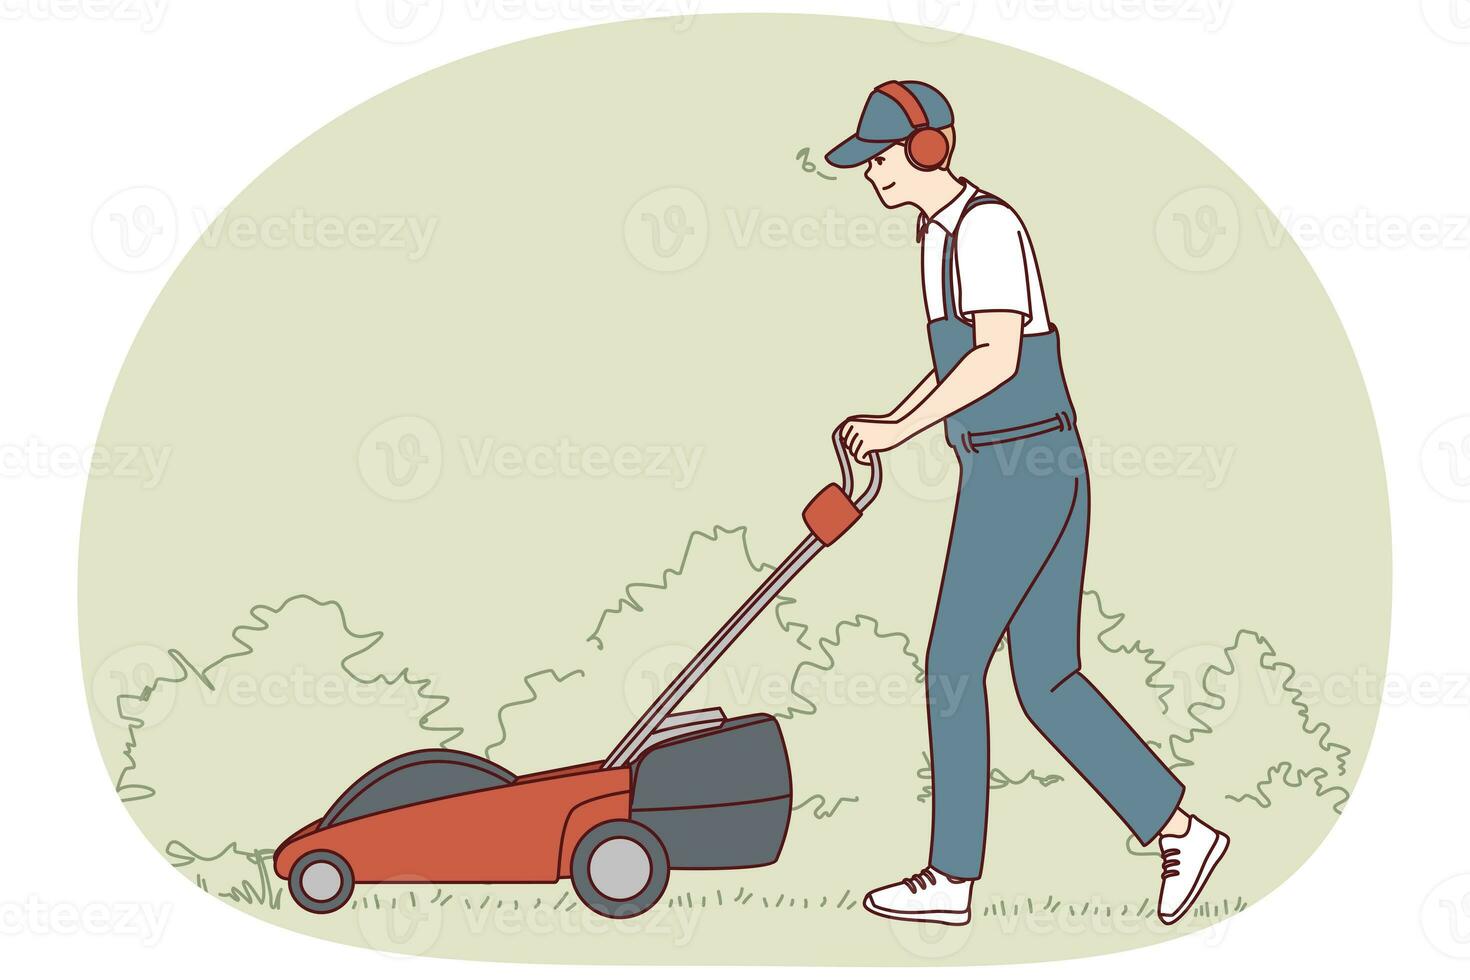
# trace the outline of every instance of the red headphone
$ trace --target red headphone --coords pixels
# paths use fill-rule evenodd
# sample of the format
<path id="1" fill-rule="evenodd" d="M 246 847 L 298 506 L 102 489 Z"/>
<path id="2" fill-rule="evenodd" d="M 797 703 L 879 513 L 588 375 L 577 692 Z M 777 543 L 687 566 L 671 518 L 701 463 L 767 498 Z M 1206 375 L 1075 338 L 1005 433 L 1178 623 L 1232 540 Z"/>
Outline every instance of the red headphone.
<path id="1" fill-rule="evenodd" d="M 949 152 L 949 144 L 941 131 L 930 126 L 928 118 L 919 100 L 905 84 L 897 81 L 889 81 L 877 87 L 874 91 L 888 96 L 900 106 L 914 130 L 904 141 L 905 154 L 910 163 L 919 170 L 932 171 L 942 166 Z"/>

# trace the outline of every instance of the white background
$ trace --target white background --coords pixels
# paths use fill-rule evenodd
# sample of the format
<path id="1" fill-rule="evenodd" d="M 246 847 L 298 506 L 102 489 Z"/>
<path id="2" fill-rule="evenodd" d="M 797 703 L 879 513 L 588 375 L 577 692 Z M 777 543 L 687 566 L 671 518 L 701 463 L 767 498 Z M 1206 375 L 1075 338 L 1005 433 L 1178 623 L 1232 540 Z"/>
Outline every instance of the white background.
<path id="1" fill-rule="evenodd" d="M 84 478 L 72 456 L 93 443 L 113 380 L 146 310 L 201 227 L 280 154 L 343 111 L 412 76 L 468 54 L 526 37 L 627 16 L 774 8 L 770 5 L 684 0 L 421 0 L 420 18 L 395 35 L 383 26 L 387 0 L 311 4 L 286 0 L 0 0 L 0 448 L 0 553 L 5 675 L 0 750 L 0 961 L 7 967 L 120 974 L 254 976 L 264 973 L 484 974 L 485 965 L 404 960 L 318 941 L 264 924 L 205 896 L 147 847 L 111 791 L 87 716 L 77 648 L 75 573 Z M 1460 559 L 1470 544 L 1470 341 L 1465 300 L 1470 258 L 1470 133 L 1463 99 L 1470 90 L 1470 0 L 1295 2 L 1260 0 L 1003 0 L 978 3 L 789 3 L 781 9 L 936 22 L 1056 59 L 1126 91 L 1176 122 L 1231 164 L 1297 235 L 1345 322 L 1373 399 L 1389 474 L 1396 574 L 1390 674 L 1408 688 L 1386 704 L 1353 801 L 1324 846 L 1287 884 L 1216 932 L 1113 957 L 1038 968 L 1091 978 L 1167 970 L 1211 975 L 1320 970 L 1325 963 L 1382 971 L 1463 975 L 1470 962 L 1470 851 L 1463 820 L 1467 802 L 1466 580 Z M 122 253 L 108 215 L 160 198 L 115 196 L 139 186 L 161 190 L 177 209 L 175 226 L 135 257 Z"/>

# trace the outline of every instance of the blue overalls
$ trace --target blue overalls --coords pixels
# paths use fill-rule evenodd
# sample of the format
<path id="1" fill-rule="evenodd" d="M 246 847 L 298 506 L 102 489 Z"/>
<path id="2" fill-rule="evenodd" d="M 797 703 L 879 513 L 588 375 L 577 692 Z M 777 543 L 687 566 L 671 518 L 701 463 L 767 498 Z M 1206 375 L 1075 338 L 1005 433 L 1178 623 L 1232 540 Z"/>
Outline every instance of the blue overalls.
<path id="1" fill-rule="evenodd" d="M 955 878 L 979 878 L 983 864 L 990 771 L 989 730 L 985 677 L 997 644 L 1007 633 L 1017 696 L 1028 719 L 1115 812 L 1142 843 L 1152 841 L 1178 806 L 1184 787 L 1080 670 L 1079 623 L 1089 520 L 1089 478 L 1061 365 L 1055 325 L 1045 333 L 1023 335 L 1017 373 L 998 388 L 945 420 L 946 435 L 959 457 L 961 476 L 945 567 L 928 649 L 926 673 L 933 782 L 931 866 Z M 973 328 L 956 310 L 954 292 L 955 234 L 946 236 L 943 255 L 943 318 L 927 325 L 936 379 L 942 381 L 974 346 Z M 998 199 L 978 193 L 964 210 Z"/>

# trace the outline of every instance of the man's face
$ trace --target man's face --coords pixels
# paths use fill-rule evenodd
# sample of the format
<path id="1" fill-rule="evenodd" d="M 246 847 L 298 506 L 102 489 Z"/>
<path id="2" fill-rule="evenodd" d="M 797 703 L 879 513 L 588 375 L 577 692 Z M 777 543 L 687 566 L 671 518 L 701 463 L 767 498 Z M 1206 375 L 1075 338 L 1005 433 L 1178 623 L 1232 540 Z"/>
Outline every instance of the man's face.
<path id="1" fill-rule="evenodd" d="M 915 203 L 914 187 L 917 177 L 922 173 L 909 162 L 902 145 L 894 144 L 870 160 L 866 166 L 864 174 L 885 207 L 891 209 Z"/>

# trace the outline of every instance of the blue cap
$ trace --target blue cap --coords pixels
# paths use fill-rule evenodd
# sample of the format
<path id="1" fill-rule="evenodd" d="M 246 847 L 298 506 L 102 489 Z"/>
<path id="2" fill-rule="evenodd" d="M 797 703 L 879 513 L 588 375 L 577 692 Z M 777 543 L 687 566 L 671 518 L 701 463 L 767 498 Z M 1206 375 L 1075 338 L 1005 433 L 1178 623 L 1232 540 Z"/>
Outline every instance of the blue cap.
<path id="1" fill-rule="evenodd" d="M 881 90 L 881 86 L 870 94 L 864 107 L 855 134 L 833 148 L 826 155 L 825 160 L 834 167 L 847 168 L 863 165 L 893 144 L 903 142 L 917 129 L 897 99 Z M 922 81 L 899 82 L 913 97 L 921 108 L 930 128 L 940 129 L 953 125 L 953 112 L 947 100 L 938 90 Z"/>

